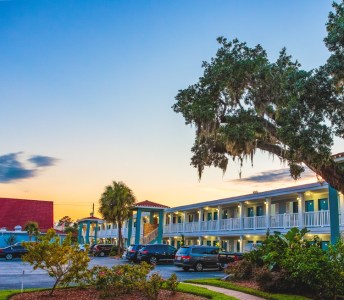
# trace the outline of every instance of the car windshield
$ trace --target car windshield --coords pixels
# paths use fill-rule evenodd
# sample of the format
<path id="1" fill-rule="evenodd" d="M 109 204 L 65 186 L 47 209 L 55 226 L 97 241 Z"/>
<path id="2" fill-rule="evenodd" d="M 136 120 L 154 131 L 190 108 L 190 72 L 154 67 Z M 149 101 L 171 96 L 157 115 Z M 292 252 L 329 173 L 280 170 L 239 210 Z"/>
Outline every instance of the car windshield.
<path id="1" fill-rule="evenodd" d="M 178 250 L 177 254 L 181 254 L 185 255 L 189 254 L 190 250 L 190 248 L 188 247 L 182 247 Z"/>

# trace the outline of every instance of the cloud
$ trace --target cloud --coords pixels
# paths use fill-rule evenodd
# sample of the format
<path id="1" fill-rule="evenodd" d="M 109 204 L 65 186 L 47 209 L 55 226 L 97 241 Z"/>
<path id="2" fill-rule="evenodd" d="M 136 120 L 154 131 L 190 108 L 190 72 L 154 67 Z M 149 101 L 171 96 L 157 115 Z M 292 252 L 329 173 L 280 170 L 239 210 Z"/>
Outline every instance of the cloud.
<path id="1" fill-rule="evenodd" d="M 30 178 L 37 176 L 38 168 L 47 167 L 53 165 L 57 159 L 50 157 L 37 155 L 32 157 L 28 159 L 22 158 L 22 152 L 12 153 L 0 156 L 0 183 L 8 183 L 23 179 Z M 26 166 L 28 162 L 36 165 L 32 169 Z"/>
<path id="2" fill-rule="evenodd" d="M 262 183 L 271 182 L 279 182 L 286 181 L 291 179 L 290 172 L 288 168 L 283 168 L 285 169 L 272 170 L 258 173 L 252 176 L 244 178 L 232 180 L 230 181 L 239 182 Z M 315 176 L 313 172 L 310 169 L 306 168 L 305 172 L 301 174 L 301 178 L 304 179 L 310 178 Z"/>
<path id="3" fill-rule="evenodd" d="M 33 156 L 27 160 L 33 163 L 38 167 L 46 167 L 54 165 L 57 160 L 56 158 L 45 156 L 35 155 L 37 156 Z"/>

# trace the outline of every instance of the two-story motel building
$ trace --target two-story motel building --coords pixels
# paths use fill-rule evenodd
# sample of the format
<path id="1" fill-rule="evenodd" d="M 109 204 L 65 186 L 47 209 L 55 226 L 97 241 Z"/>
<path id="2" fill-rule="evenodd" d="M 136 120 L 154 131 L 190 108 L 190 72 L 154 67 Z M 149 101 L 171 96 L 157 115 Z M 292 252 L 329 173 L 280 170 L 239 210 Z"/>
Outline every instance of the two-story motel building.
<path id="1" fill-rule="evenodd" d="M 218 245 L 229 251 L 244 251 L 249 250 L 264 239 L 267 232 L 279 231 L 285 234 L 291 227 L 306 228 L 310 231 L 308 235 L 318 235 L 322 240 L 325 249 L 330 238 L 329 190 L 327 182 L 322 184 L 317 182 L 293 187 L 277 189 L 269 191 L 203 202 L 170 208 L 148 201 L 138 203 L 132 220 L 126 223 L 123 229 L 123 236 L 127 245 L 135 243 L 145 243 L 162 242 L 179 247 L 183 237 L 187 245 L 195 244 L 208 245 Z M 96 232 L 95 241 L 114 242 L 118 236 L 116 225 L 99 220 L 95 225 Z M 340 233 L 344 231 L 344 200 L 343 195 L 338 193 Z M 150 231 L 145 233 L 144 226 L 151 223 L 157 226 Z"/>

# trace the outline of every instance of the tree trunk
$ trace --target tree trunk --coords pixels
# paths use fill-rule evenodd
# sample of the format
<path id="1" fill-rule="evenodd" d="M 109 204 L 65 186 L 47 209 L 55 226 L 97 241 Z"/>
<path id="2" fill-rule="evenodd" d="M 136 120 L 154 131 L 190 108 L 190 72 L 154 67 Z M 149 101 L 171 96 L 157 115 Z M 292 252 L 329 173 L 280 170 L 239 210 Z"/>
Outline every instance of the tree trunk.
<path id="1" fill-rule="evenodd" d="M 119 257 L 121 255 L 122 239 L 122 222 L 118 222 L 118 253 Z"/>
<path id="2" fill-rule="evenodd" d="M 52 296 L 54 291 L 55 291 L 56 288 L 60 280 L 61 279 L 57 279 L 49 294 L 49 296 Z"/>

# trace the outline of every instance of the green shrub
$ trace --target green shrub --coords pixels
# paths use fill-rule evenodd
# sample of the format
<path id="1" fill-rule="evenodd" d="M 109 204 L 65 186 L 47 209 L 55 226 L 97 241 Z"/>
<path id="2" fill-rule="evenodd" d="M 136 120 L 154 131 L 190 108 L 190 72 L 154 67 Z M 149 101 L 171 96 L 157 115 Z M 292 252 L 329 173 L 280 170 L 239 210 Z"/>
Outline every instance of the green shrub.
<path id="1" fill-rule="evenodd" d="M 145 289 L 146 282 L 146 278 L 148 274 L 154 267 L 146 263 L 143 263 L 139 265 L 131 265 L 127 264 L 123 265 L 118 265 L 111 268 L 104 267 L 98 266 L 93 267 L 90 271 L 93 274 L 89 283 L 95 286 L 97 290 L 101 292 L 102 297 L 116 296 L 122 294 L 128 294 Z"/>
<path id="2" fill-rule="evenodd" d="M 251 279 L 253 275 L 252 273 L 253 269 L 253 264 L 249 261 L 246 259 L 242 259 L 244 260 L 236 261 L 234 262 L 229 264 L 225 270 L 225 273 L 231 275 L 230 279 L 237 280 L 244 280 Z"/>
<path id="3" fill-rule="evenodd" d="M 179 283 L 177 276 L 174 272 L 166 281 L 166 283 L 167 289 L 171 291 L 173 295 L 175 294 L 178 287 Z"/>
<path id="4" fill-rule="evenodd" d="M 146 296 L 149 300 L 157 300 L 163 283 L 163 280 L 159 273 L 153 273 L 148 280 L 146 280 L 145 284 L 142 286 L 144 287 L 143 291 Z"/>

